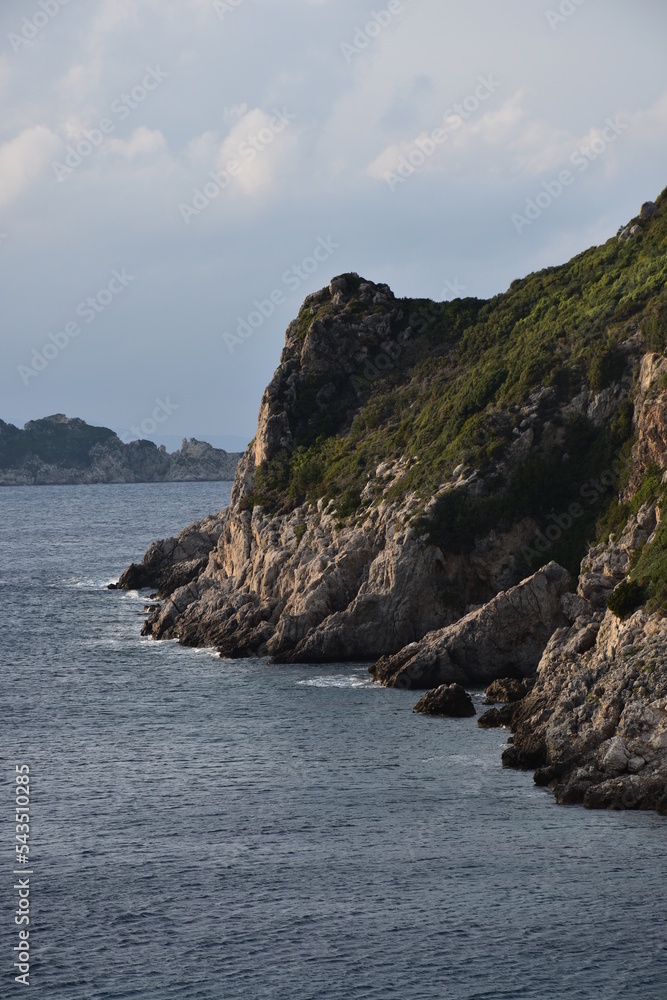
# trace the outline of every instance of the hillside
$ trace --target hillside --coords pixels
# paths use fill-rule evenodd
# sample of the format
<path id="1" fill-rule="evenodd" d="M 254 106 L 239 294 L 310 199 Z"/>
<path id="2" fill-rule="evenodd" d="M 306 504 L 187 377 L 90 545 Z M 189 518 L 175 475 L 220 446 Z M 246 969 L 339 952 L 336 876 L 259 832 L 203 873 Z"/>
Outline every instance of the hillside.
<path id="1" fill-rule="evenodd" d="M 119 587 L 154 587 L 166 601 L 146 620 L 146 634 L 217 648 L 224 657 L 269 656 L 276 662 L 371 661 L 374 678 L 389 685 L 425 689 L 455 682 L 480 685 L 502 678 L 537 679 L 517 704 L 491 715 L 484 723 L 512 725 L 516 736 L 505 757 L 507 765 L 536 768 L 562 800 L 617 805 L 628 794 L 624 774 L 640 778 L 633 804 L 667 810 L 667 537 L 660 517 L 667 465 L 667 194 L 662 194 L 614 237 L 567 263 L 529 276 L 489 301 L 470 299 L 441 303 L 396 298 L 389 288 L 346 273 L 309 298 L 288 330 L 279 366 L 261 401 L 257 434 L 238 466 L 230 509 L 184 530 L 178 538 L 155 544 L 119 580 Z M 614 776 L 603 761 L 614 743 Z"/>
<path id="2" fill-rule="evenodd" d="M 232 480 L 240 455 L 228 453 L 192 439 L 183 441 L 180 451 L 168 454 L 165 448 L 146 440 L 135 441 L 125 445 L 111 429 L 91 426 L 79 419 L 58 414 L 46 418 L 28 422 L 22 430 L 0 419 L 0 486 L 17 485 L 58 485 L 88 483 L 118 483 Z"/>

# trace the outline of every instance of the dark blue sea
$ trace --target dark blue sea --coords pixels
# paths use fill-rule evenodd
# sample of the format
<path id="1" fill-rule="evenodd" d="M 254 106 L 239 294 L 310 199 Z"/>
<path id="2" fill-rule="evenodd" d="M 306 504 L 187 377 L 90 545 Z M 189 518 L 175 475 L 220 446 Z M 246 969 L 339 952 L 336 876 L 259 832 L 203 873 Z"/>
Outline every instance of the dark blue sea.
<path id="1" fill-rule="evenodd" d="M 1 489 L 0 493 L 1 809 L 0 995 L 69 1000 L 436 1000 L 663 1000 L 667 997 L 666 822 L 652 814 L 600 813 L 555 806 L 548 792 L 535 787 L 530 776 L 501 769 L 502 732 L 479 731 L 474 720 L 429 719 L 412 714 L 416 695 L 371 685 L 365 665 L 276 667 L 262 661 L 224 662 L 211 653 L 140 638 L 144 595 L 109 592 L 105 587 L 153 541 L 228 503 L 228 483 Z M 30 767 L 30 985 L 15 981 L 15 766 Z"/>

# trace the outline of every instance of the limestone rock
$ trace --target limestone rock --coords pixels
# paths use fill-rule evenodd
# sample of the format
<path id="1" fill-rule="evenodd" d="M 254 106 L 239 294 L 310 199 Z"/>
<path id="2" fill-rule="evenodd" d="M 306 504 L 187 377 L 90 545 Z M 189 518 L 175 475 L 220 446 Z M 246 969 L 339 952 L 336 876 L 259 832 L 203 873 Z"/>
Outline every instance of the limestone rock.
<path id="1" fill-rule="evenodd" d="M 186 528 L 175 538 L 170 538 L 151 544 L 140 564 L 131 564 L 124 572 L 116 584 L 111 584 L 109 588 L 128 590 L 151 588 L 158 591 L 159 596 L 166 596 L 195 580 L 206 567 L 209 556 L 222 530 L 222 515 L 209 517 Z"/>
<path id="2" fill-rule="evenodd" d="M 650 539 L 657 526 L 658 518 L 656 503 L 647 503 L 630 519 L 617 541 L 610 540 L 590 549 L 582 564 L 578 587 L 578 595 L 597 609 L 604 609 L 608 597 L 629 572 L 633 553 Z"/>
<path id="3" fill-rule="evenodd" d="M 460 684 L 455 683 L 450 685 L 442 685 L 426 693 L 417 703 L 414 708 L 415 712 L 424 714 L 441 715 L 458 718 L 475 716 L 476 712 L 474 705 L 470 696 Z"/>
<path id="4" fill-rule="evenodd" d="M 558 630 L 550 641 L 540 663 L 534 690 L 517 705 L 512 723 L 515 744 L 502 755 L 507 766 L 543 769 L 538 776 L 543 784 L 545 772 L 559 802 L 581 802 L 590 807 L 649 808 L 667 812 L 667 619 L 640 611 L 622 623 L 609 612 L 605 615 L 591 611 L 590 621 L 580 620 L 568 629 Z M 592 626 L 597 632 L 595 644 L 582 656 L 571 655 L 573 637 Z"/>
<path id="5" fill-rule="evenodd" d="M 485 695 L 487 704 L 505 703 L 506 704 L 517 702 L 524 698 L 532 688 L 534 684 L 533 680 L 528 678 L 521 680 L 513 678 L 503 678 L 493 682 L 485 691 Z"/>
<path id="6" fill-rule="evenodd" d="M 511 727 L 514 716 L 515 708 L 515 704 L 506 704 L 501 709 L 493 708 L 489 709 L 478 719 L 478 726 L 481 728 L 507 728 Z"/>
<path id="7" fill-rule="evenodd" d="M 481 608 L 468 614 L 455 623 L 425 636 L 421 641 L 407 646 L 397 654 L 380 659 L 371 670 L 375 678 L 386 686 L 410 688 L 429 688 L 446 682 L 488 683 L 511 670 L 519 676 L 528 676 L 534 672 L 546 644 L 555 629 L 564 622 L 559 601 L 571 584 L 569 573 L 555 563 L 551 563 L 517 586 L 499 594 Z"/>

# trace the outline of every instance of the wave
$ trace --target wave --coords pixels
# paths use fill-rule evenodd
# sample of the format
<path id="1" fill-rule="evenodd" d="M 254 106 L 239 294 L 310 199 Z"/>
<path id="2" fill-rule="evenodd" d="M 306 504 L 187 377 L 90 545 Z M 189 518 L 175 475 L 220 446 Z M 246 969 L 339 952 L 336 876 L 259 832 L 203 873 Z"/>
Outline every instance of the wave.
<path id="1" fill-rule="evenodd" d="M 371 680 L 355 675 L 344 677 L 336 675 L 326 675 L 297 681 L 297 685 L 324 688 L 374 688 L 378 686 Z"/>

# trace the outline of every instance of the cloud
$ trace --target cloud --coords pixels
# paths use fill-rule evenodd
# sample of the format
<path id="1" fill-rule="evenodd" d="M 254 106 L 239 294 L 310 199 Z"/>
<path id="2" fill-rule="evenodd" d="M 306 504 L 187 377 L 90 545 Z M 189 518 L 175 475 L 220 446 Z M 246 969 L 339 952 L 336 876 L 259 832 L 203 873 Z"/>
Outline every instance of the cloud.
<path id="1" fill-rule="evenodd" d="M 472 294 L 491 295 L 540 265 L 558 263 L 615 230 L 666 184 L 667 108 L 661 46 L 667 17 L 663 6 L 607 0 L 615 15 L 601 19 L 587 6 L 554 34 L 529 0 L 413 3 L 348 66 L 340 50 L 362 18 L 356 0 L 243 0 L 221 21 L 211 0 L 90 0 L 66 5 L 39 35 L 39 43 L 0 57 L 0 229 L 9 234 L 0 249 L 7 286 L 0 385 L 5 417 L 22 423 L 40 413 L 67 411 L 110 425 L 127 426 L 123 400 L 133 398 L 140 413 L 157 394 L 182 386 L 182 435 L 215 429 L 253 434 L 259 398 L 281 352 L 285 327 L 305 295 L 337 272 L 351 269 L 391 284 L 399 295 L 440 295 L 444 280 L 459 278 Z M 125 265 L 138 275 L 133 295 L 100 322 L 96 333 L 30 394 L 16 377 L 16 367 L 36 341 L 69 317 L 72 307 L 114 268 Z M 328 275 L 318 273 L 268 321 L 243 357 L 225 354 L 220 332 L 267 298 L 285 270 L 302 261 L 317 238 L 330 236 L 341 245 Z M 550 178 L 617 113 L 632 125 L 525 237 L 518 239 L 510 218 Z M 503 84 L 456 128 L 394 197 L 382 175 L 442 123 L 445 110 L 475 92 L 479 76 L 493 74 Z M 60 185 L 49 167 L 106 117 L 115 128 Z M 235 159 L 240 168 L 205 210 L 186 226 L 179 210 Z M 122 118 L 111 107 L 159 63 L 169 79 Z M 295 115 L 280 132 L 271 130 L 275 107 Z"/>
<path id="2" fill-rule="evenodd" d="M 135 129 L 128 139 L 111 139 L 108 146 L 111 151 L 131 160 L 137 157 L 163 151 L 167 148 L 164 136 L 160 130 L 151 130 L 142 126 Z"/>
<path id="3" fill-rule="evenodd" d="M 6 205 L 17 199 L 33 181 L 39 177 L 60 147 L 60 142 L 56 134 L 44 126 L 38 125 L 25 130 L 13 139 L 0 146 L 0 205 Z"/>
<path id="4" fill-rule="evenodd" d="M 410 139 L 389 145 L 366 167 L 365 173 L 375 179 L 384 180 L 388 174 L 396 170 L 400 162 L 410 158 L 415 151 L 428 151 L 420 169 L 427 171 L 447 171 L 453 157 L 460 167 L 465 155 L 474 161 L 479 161 L 481 144 L 503 146 L 517 129 L 526 115 L 522 105 L 523 91 L 519 91 L 497 110 L 472 113 L 464 119 L 447 108 L 439 119 L 434 120 L 431 128 L 425 129 Z M 438 131 L 439 139 L 434 143 L 434 135 Z"/>
<path id="5" fill-rule="evenodd" d="M 285 117 L 256 108 L 243 116 L 232 128 L 219 149 L 216 165 L 217 169 L 224 169 L 229 162 L 239 158 L 243 166 L 237 180 L 240 187 L 246 194 L 253 194 L 270 188 L 280 173 L 297 161 L 298 143 L 296 136 L 288 130 L 293 127 L 289 111 Z"/>
<path id="6" fill-rule="evenodd" d="M 283 175 L 298 163 L 298 139 L 293 130 L 293 115 L 285 108 L 276 108 L 274 113 L 258 108 L 247 111 L 245 104 L 226 111 L 225 117 L 230 118 L 240 115 L 222 140 L 217 132 L 209 130 L 190 140 L 184 151 L 185 166 L 200 172 L 227 171 L 231 164 L 239 164 L 233 173 L 234 187 L 248 195 L 254 195 L 271 190 L 278 177 Z M 192 178 L 196 182 L 199 176 L 195 173 Z"/>

